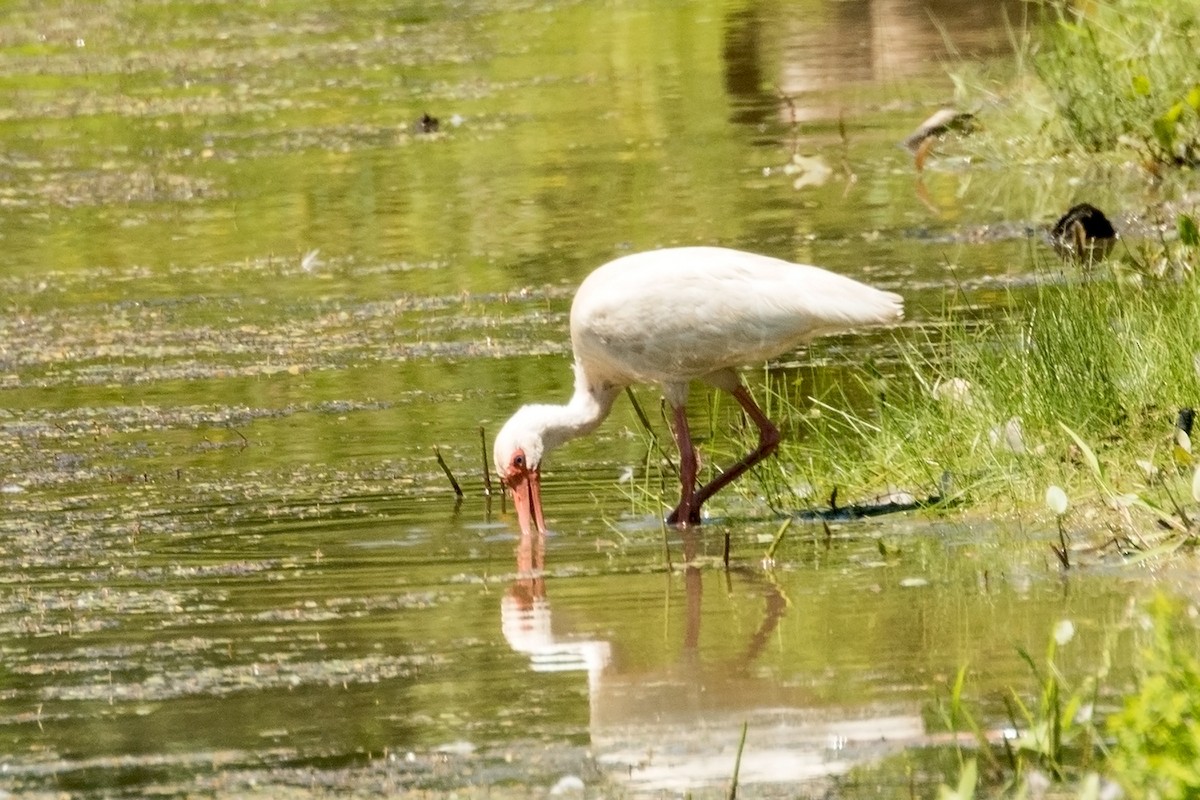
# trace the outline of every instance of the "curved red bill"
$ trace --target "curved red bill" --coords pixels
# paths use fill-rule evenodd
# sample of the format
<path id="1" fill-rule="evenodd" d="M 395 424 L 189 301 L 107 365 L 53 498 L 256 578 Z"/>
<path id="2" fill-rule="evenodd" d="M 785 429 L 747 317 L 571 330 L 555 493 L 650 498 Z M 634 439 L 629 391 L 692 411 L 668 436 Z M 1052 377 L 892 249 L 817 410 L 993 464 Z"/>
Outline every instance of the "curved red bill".
<path id="1" fill-rule="evenodd" d="M 540 493 L 540 471 L 535 469 L 525 471 L 510 481 L 510 489 L 522 534 L 526 536 L 530 535 L 536 527 L 537 533 L 545 533 L 545 528 Z"/>

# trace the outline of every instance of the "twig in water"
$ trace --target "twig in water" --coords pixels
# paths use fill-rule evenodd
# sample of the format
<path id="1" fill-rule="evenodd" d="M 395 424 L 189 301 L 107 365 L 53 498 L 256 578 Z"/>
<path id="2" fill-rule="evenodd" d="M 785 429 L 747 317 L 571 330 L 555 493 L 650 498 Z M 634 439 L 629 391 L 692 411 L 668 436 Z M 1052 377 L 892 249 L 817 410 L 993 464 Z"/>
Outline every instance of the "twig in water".
<path id="1" fill-rule="evenodd" d="M 775 88 L 778 97 L 785 103 L 789 110 L 789 124 L 793 127 L 798 124 L 798 120 L 797 109 L 794 101 L 781 87 L 777 86 Z"/>
<path id="2" fill-rule="evenodd" d="M 485 496 L 490 497 L 492 494 L 492 486 L 488 458 L 486 438 L 484 427 L 480 425 L 479 431 L 481 442 L 482 461 L 483 467 L 484 490 Z"/>
<path id="3" fill-rule="evenodd" d="M 764 559 L 764 563 L 773 564 L 775 551 L 783 539 L 786 532 L 792 523 L 793 518 L 788 517 L 778 529 L 772 543 L 765 555 Z"/>
<path id="4" fill-rule="evenodd" d="M 800 142 L 797 107 L 792 97 L 787 94 L 781 87 L 775 86 L 776 92 L 781 101 L 787 106 L 789 113 L 789 128 L 791 135 L 791 150 L 793 155 L 798 154 Z"/>
<path id="5" fill-rule="evenodd" d="M 660 513 L 659 518 L 662 537 L 664 554 L 667 566 L 668 575 L 673 571 L 673 565 L 670 550 L 669 534 L 667 528 L 665 516 Z M 660 495 L 659 499 L 661 505 L 661 498 L 665 493 L 665 477 L 660 469 L 659 473 L 660 483 Z"/>
<path id="6" fill-rule="evenodd" d="M 1062 525 L 1061 516 L 1058 520 L 1058 529 L 1060 540 L 1061 549 L 1051 545 L 1052 549 L 1058 557 L 1064 570 L 1070 570 L 1070 565 L 1068 548 L 1063 523 Z"/>
<path id="7" fill-rule="evenodd" d="M 744 722 L 736 755 L 735 762 L 728 795 L 728 800 L 736 800 L 740 766 L 748 729 L 748 722 Z"/>
<path id="8" fill-rule="evenodd" d="M 670 548 L 669 537 L 664 520 L 661 527 L 663 544 L 663 551 L 668 574 L 674 571 Z"/>
<path id="9" fill-rule="evenodd" d="M 451 471 L 440 452 L 439 448 L 436 445 L 433 449 L 438 463 L 441 468 L 448 479 L 457 497 L 461 499 L 464 495 L 463 491 Z"/>

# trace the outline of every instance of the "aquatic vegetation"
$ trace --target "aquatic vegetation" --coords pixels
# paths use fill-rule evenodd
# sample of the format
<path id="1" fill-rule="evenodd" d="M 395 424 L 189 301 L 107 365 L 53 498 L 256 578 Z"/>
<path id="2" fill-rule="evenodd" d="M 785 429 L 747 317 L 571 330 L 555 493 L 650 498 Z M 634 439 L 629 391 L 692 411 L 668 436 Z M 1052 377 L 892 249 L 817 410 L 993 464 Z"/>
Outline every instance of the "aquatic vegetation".
<path id="1" fill-rule="evenodd" d="M 1200 316 L 1200 282 L 1194 278 L 1156 279 L 1118 269 L 1102 276 L 1080 267 L 1043 267 L 1037 285 L 1027 297 L 1013 295 L 1006 310 L 989 318 L 949 313 L 945 323 L 899 343 L 905 366 L 885 380 L 860 374 L 858 387 L 821 397 L 805 396 L 805 387 L 768 386 L 768 394 L 793 432 L 783 443 L 779 461 L 760 474 L 759 490 L 778 509 L 821 505 L 835 490 L 844 503 L 881 499 L 902 490 L 914 498 L 1018 510 L 1039 506 L 1048 486 L 1057 485 L 1092 519 L 1111 510 L 1121 519 L 1146 511 L 1147 520 L 1127 527 L 1142 531 L 1174 516 L 1183 531 L 1191 518 L 1179 501 L 1190 496 L 1191 471 L 1176 442 L 1190 438 L 1172 423 L 1200 399 L 1200 333 L 1192 322 Z"/>
<path id="2" fill-rule="evenodd" d="M 1149 640 L 1141 655 L 1137 690 L 1125 698 L 1122 709 L 1108 718 L 1107 728 L 1114 741 L 1109 763 L 1113 772 L 1130 796 L 1166 800 L 1193 797 L 1200 791 L 1200 664 L 1195 655 L 1195 629 L 1182 627 L 1178 607 L 1160 595 L 1152 605 L 1146 635 Z"/>
<path id="3" fill-rule="evenodd" d="M 1200 7 L 1185 1 L 1117 0 L 1073 10 L 1057 5 L 1051 13 L 1057 15 L 1029 62 L 1050 94 L 1059 124 L 1071 143 L 1097 153 L 1122 145 L 1134 148 L 1149 162 L 1170 165 L 1194 165 L 1200 157 L 1200 88 L 1194 68 L 1195 54 L 1200 43 Z"/>
<path id="4" fill-rule="evenodd" d="M 972 800 L 976 796 L 977 780 L 977 764 L 976 760 L 970 760 L 962 768 L 957 785 L 953 788 L 943 785 L 939 787 L 938 800 Z"/>
<path id="5" fill-rule="evenodd" d="M 1063 524 L 1063 519 L 1069 506 L 1069 500 L 1064 490 L 1055 484 L 1046 489 L 1046 504 L 1054 515 L 1057 524 L 1060 542 L 1060 546 L 1054 549 L 1056 554 L 1065 569 L 1070 567 L 1069 552 L 1066 535 Z"/>
<path id="6" fill-rule="evenodd" d="M 1180 606 L 1160 594 L 1127 623 L 1134 634 L 1146 642 L 1135 659 L 1136 687 L 1116 703 L 1120 708 L 1104 717 L 1098 709 L 1113 706 L 1108 655 L 1080 680 L 1070 682 L 1056 662 L 1058 651 L 1073 639 L 1076 627 L 1067 619 L 1058 624 L 1049 639 L 1046 654 L 1040 663 L 1021 650 L 1036 682 L 1036 702 L 1025 703 L 1022 690 L 1014 687 L 1006 698 L 1012 727 L 991 738 L 975 723 L 964 685 L 965 668 L 961 669 L 945 700 L 937 704 L 943 724 L 950 730 L 969 729 L 975 736 L 976 749 L 970 758 L 957 746 L 960 761 L 955 788 L 942 784 L 938 798 L 976 797 L 979 782 L 988 787 L 988 796 L 1016 797 L 1045 796 L 1051 784 L 1057 787 L 1053 796 L 1092 798 L 1114 795 L 1116 781 L 1128 796 L 1160 800 L 1193 797 L 1200 788 L 1200 662 L 1195 655 L 1195 630 L 1184 622 Z M 1114 642 L 1110 639 L 1104 653 L 1111 653 Z"/>
<path id="7" fill-rule="evenodd" d="M 1036 652 L 1062 601 L 1050 534 L 1023 552 L 1008 527 L 900 518 L 849 524 L 762 519 L 766 509 L 898 507 L 935 497 L 975 513 L 1039 504 L 1048 483 L 1063 486 L 1073 619 L 1094 631 L 1121 613 L 1132 585 L 1084 570 L 1095 532 L 1117 516 L 1055 416 L 1019 408 L 973 359 L 997 361 L 1021 337 L 1028 296 L 948 297 L 949 324 L 929 304 L 942 288 L 1007 268 L 1032 212 L 968 192 L 971 173 L 928 169 L 929 199 L 914 204 L 908 158 L 892 146 L 926 106 L 925 89 L 860 80 L 861 26 L 828 3 L 798 22 L 792 8 L 701 0 L 679 4 L 355 3 L 352 11 L 299 4 L 121 3 L 24 4 L 8 13 L 0 40 L 9 95 L 0 343 L 0 529 L 8 578 L 0 603 L 5 642 L 4 790 L 20 794 L 276 796 L 525 796 L 580 787 L 593 796 L 623 796 L 628 771 L 602 768 L 601 709 L 660 751 L 728 718 L 751 721 L 736 786 L 760 796 L 755 769 L 785 707 L 800 721 L 867 714 L 870 743 L 837 757 L 878 758 L 878 712 L 919 742 L 928 690 L 963 659 L 981 665 L 965 688 L 992 696 L 1029 675 L 1008 636 Z M 660 557 L 658 531 L 643 519 L 598 520 L 614 478 L 643 454 L 617 418 L 555 466 L 556 513 L 541 596 L 514 575 L 511 504 L 479 490 L 479 429 L 523 392 L 556 394 L 570 370 L 564 338 L 569 300 L 584 271 L 621 251 L 703 241 L 772 251 L 912 289 L 916 328 L 817 344 L 815 366 L 773 368 L 763 402 L 782 413 L 797 467 L 764 469 L 753 495 L 720 508 L 758 518 L 720 525 L 689 561 Z M 1128 447 L 1157 471 L 1151 481 L 1111 441 L 1125 428 L 1066 418 L 1122 495 L 1138 492 L 1169 511 L 1168 488 L 1190 519 L 1188 441 L 1170 429 L 1179 402 L 1160 390 L 1159 406 L 1144 417 L 1157 449 Z M 532 634 L 613 645 L 602 682 L 578 670 L 545 671 L 505 628 L 506 601 L 525 597 L 545 612 Z M 1118 241 L 1127 280 L 1187 280 L 1196 231 L 1181 224 L 1171 248 L 1132 264 Z M 829 69 L 836 81 L 798 99 L 806 118 L 786 130 L 771 86 L 797 63 Z M 720 465 L 731 409 L 713 404 L 703 454 Z M 644 697 L 660 697 L 703 715 L 660 727 Z M 844 28 L 846 59 L 802 44 Z M 721 737 L 718 786 L 731 776 L 733 725 Z M 461 504 L 445 484 L 438 457 L 463 480 Z M 824 436 L 837 472 L 807 460 Z M 929 787 L 962 768 L 947 749 Z M 961 271 L 942 270 L 944 242 L 960 248 Z M 996 767 L 980 755 L 977 786 L 992 786 Z M 1036 689 L 1020 695 L 1035 720 L 1044 716 Z M 996 705 L 974 715 L 989 727 L 1005 716 Z M 913 48 L 923 83 L 931 49 Z M 1083 281 L 1044 269 L 1046 283 Z M 959 2 L 964 19 L 990 10 Z M 1008 299 L 1013 317 L 984 310 Z"/>
<path id="8" fill-rule="evenodd" d="M 1108 673 L 1107 656 L 1100 666 L 1079 680 L 1071 681 L 1057 663 L 1057 653 L 1075 637 L 1075 626 L 1069 619 L 1056 624 L 1040 662 L 1021 647 L 1017 650 L 1028 666 L 1036 687 L 1032 694 L 1024 687 L 1010 687 L 1002 698 L 1008 714 L 1009 727 L 986 731 L 976 720 L 965 684 L 966 667 L 961 668 L 945 699 L 939 699 L 936 705 L 942 723 L 949 731 L 968 730 L 973 734 L 974 758 L 967 759 L 961 744 L 956 747 L 960 762 L 958 789 L 953 791 L 943 785 L 941 797 L 970 797 L 975 795 L 962 793 L 968 786 L 975 791 L 976 762 L 982 762 L 984 781 L 1022 797 L 1031 784 L 1053 781 L 1059 783 L 1084 781 L 1094 769 L 1101 747 L 1101 736 L 1094 720 L 1094 709 L 1100 699 L 1101 683 Z"/>
<path id="9" fill-rule="evenodd" d="M 977 66 L 956 67 L 955 82 L 963 104 L 988 109 L 977 146 L 979 154 L 1001 151 L 1023 161 L 1032 152 L 1129 153 L 1153 171 L 1165 166 L 1194 166 L 1200 159 L 1200 86 L 1194 68 L 1195 53 L 1200 45 L 1200 7 L 1186 0 L 1113 0 L 1079 5 L 1044 3 L 1011 33 L 1016 55 L 1014 73 L 1000 80 L 988 79 Z"/>
<path id="10" fill-rule="evenodd" d="M 803 512 L 846 517 L 921 506 L 1025 517 L 1050 512 L 1058 530 L 1057 561 L 1066 569 L 1079 557 L 1143 557 L 1168 551 L 1192 540 L 1200 513 L 1192 510 L 1194 471 L 1190 448 L 1192 410 L 1200 401 L 1200 329 L 1200 282 L 1190 270 L 1198 251 L 1180 241 L 1163 250 L 1143 245 L 1131 259 L 1101 269 L 1091 264 L 1038 262 L 1037 283 L 992 315 L 948 311 L 943 324 L 895 335 L 902 362 L 885 373 L 869 363 L 823 391 L 765 374 L 761 404 L 785 431 L 778 458 L 762 464 L 742 494 L 743 503 L 787 515 Z M 753 444 L 754 431 L 746 425 L 732 443 L 717 435 L 731 409 L 715 398 L 709 409 L 709 441 L 704 445 L 717 463 Z M 1190 268 L 1161 273 L 1137 267 L 1160 257 Z M 653 499 L 658 484 L 650 457 L 639 492 Z M 809 354 L 820 360 L 823 345 L 815 344 Z M 728 500 L 721 513 L 739 513 Z"/>
<path id="11" fill-rule="evenodd" d="M 761 465 L 737 496 L 716 507 L 719 514 L 761 513 L 764 506 L 784 516 L 802 515 L 836 519 L 923 508 L 973 518 L 1017 518 L 1049 533 L 1011 542 L 1052 553 L 1062 569 L 1108 561 L 1135 563 L 1193 545 L 1200 520 L 1200 476 L 1191 454 L 1191 424 L 1200 394 L 1200 333 L 1192 323 L 1200 314 L 1200 283 L 1189 270 L 1169 278 L 1151 276 L 1124 261 L 1101 272 L 1092 264 L 1039 265 L 1038 282 L 1022 294 L 1012 293 L 1004 310 L 988 315 L 948 311 L 944 324 L 895 337 L 902 360 L 885 374 L 872 364 L 847 371 L 848 378 L 823 390 L 799 380 L 781 380 L 768 369 L 759 390 L 764 408 L 785 430 L 778 457 Z M 718 434 L 730 409 L 712 400 L 707 450 L 716 462 L 752 443 L 753 431 L 743 426 L 740 441 L 727 442 Z M 656 459 L 648 452 L 641 481 L 627 484 L 634 507 L 661 506 Z M 1172 257 L 1188 265 L 1196 260 L 1196 251 L 1175 241 Z M 820 344 L 809 355 L 823 359 Z"/>

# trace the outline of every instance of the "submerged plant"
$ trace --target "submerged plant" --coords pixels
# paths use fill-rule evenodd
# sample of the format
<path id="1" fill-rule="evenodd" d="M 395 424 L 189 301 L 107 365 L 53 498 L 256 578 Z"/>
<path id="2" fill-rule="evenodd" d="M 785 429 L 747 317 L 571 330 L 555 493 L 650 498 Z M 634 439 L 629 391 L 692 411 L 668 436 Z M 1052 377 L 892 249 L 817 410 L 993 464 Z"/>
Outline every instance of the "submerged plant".
<path id="1" fill-rule="evenodd" d="M 1028 703 L 1023 697 L 1029 693 L 1011 687 L 1005 698 L 1010 725 L 999 745 L 993 744 L 968 707 L 964 695 L 964 667 L 949 692 L 948 703 L 937 703 L 943 722 L 950 730 L 969 729 L 975 736 L 977 748 L 975 757 L 967 760 L 959 746 L 959 781 L 955 789 L 942 785 L 938 796 L 945 799 L 975 796 L 976 760 L 985 765 L 989 782 L 999 785 L 1003 797 L 1042 796 L 1048 783 L 1080 786 L 1078 797 L 1096 797 L 1099 781 L 1096 770 L 1103 753 L 1101 737 L 1092 712 L 1098 702 L 1101 682 L 1108 674 L 1107 652 L 1103 662 L 1075 685 L 1060 671 L 1056 654 L 1075 636 L 1075 626 L 1068 620 L 1062 620 L 1055 626 L 1040 664 L 1024 649 L 1018 648 L 1036 682 L 1036 700 Z"/>
<path id="2" fill-rule="evenodd" d="M 1049 641 L 1043 664 L 1040 668 L 1028 651 L 1017 649 L 1040 685 L 1038 701 L 1034 706 L 1026 705 L 1016 691 L 1011 691 L 1010 710 L 1015 708 L 1013 724 L 1022 731 L 1012 745 L 1022 759 L 1017 774 L 1023 774 L 1033 767 L 1045 769 L 1057 780 L 1063 780 L 1070 774 L 1084 767 L 1090 767 L 1098 737 L 1092 719 L 1092 710 L 1096 704 L 1100 681 L 1107 672 L 1107 666 L 1102 664 L 1096 675 L 1089 676 L 1075 689 L 1071 690 L 1056 662 L 1056 652 L 1074 637 L 1075 627 L 1068 619 L 1058 622 Z M 1031 764 L 1025 763 L 1024 758 L 1033 759 Z"/>
<path id="3" fill-rule="evenodd" d="M 1152 604 L 1148 631 L 1149 643 L 1141 654 L 1138 690 L 1126 698 L 1122 709 L 1108 719 L 1107 728 L 1115 740 L 1109 762 L 1113 773 L 1131 796 L 1151 800 L 1179 800 L 1200 796 L 1200 663 L 1196 656 L 1195 630 L 1183 628 L 1177 607 L 1160 594 Z"/>

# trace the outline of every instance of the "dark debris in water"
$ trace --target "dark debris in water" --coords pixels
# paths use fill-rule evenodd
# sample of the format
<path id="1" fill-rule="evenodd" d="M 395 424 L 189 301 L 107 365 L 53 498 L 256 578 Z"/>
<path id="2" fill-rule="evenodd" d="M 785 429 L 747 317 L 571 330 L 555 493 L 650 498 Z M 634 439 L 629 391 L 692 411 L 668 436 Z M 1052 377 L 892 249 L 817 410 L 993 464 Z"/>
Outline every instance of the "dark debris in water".
<path id="1" fill-rule="evenodd" d="M 507 748 L 480 752 L 469 746 L 366 752 L 321 751 L 307 753 L 283 746 L 249 751 L 228 749 L 169 755 L 75 759 L 47 758 L 40 763 L 20 765 L 8 772 L 15 780 L 33 787 L 48 777 L 73 785 L 88 773 L 107 774 L 119 780 L 122 775 L 137 776 L 138 796 L 207 796 L 281 800 L 304 800 L 333 797 L 348 799 L 384 797 L 415 800 L 436 797 L 500 800 L 545 796 L 566 777 L 573 786 L 582 783 L 593 793 L 621 795 L 584 747 L 566 745 L 549 748 L 542 742 L 517 739 Z M 42 794 L 25 790 L 20 795 L 38 800 Z M 58 797 L 54 792 L 45 792 L 45 798 Z"/>
<path id="2" fill-rule="evenodd" d="M 391 407 L 391 403 L 383 401 L 363 401 L 335 400 L 288 405 L 278 408 L 239 406 L 154 406 L 150 405 L 89 407 L 65 409 L 37 409 L 22 412 L 18 419 L 15 414 L 8 418 L 0 417 L 0 432 L 20 438 L 36 438 L 40 440 L 68 440 L 72 438 L 118 433 L 161 431 L 183 428 L 241 428 L 258 420 L 283 418 L 305 413 L 340 415 L 362 411 L 375 411 Z M 58 454 L 62 458 L 83 459 L 79 455 Z"/>

